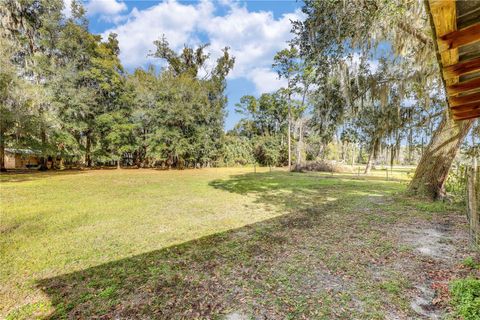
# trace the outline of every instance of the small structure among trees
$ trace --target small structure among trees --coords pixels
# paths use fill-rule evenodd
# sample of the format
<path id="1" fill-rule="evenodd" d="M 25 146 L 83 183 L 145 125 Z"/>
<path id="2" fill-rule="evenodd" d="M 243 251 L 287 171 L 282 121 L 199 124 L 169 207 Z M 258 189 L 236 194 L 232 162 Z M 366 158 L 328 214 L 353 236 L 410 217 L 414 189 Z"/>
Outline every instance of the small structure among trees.
<path id="1" fill-rule="evenodd" d="M 37 168 L 40 163 L 40 159 L 39 155 L 35 152 L 29 149 L 18 149 L 6 148 L 4 155 L 4 163 L 6 169 L 18 169 Z"/>

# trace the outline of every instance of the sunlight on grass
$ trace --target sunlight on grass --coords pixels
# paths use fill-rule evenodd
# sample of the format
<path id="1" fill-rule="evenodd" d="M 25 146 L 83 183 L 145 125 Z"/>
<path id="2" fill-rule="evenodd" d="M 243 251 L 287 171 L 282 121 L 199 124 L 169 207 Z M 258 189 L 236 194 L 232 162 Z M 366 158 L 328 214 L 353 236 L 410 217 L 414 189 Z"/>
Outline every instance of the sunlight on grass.
<path id="1" fill-rule="evenodd" d="M 0 305 L 7 309 L 20 301 L 33 290 L 34 280 L 79 270 L 99 264 L 151 251 L 277 216 L 282 213 L 272 207 L 266 209 L 262 206 L 254 203 L 255 197 L 232 193 L 212 188 L 208 183 L 214 179 L 226 179 L 229 175 L 253 172 L 247 169 L 217 169 L 174 171 L 165 172 L 153 170 L 115 170 L 2 175 L 1 220 L 0 229 L 2 234 L 1 243 L 0 279 L 2 286 Z M 257 168 L 258 172 L 266 170 Z"/>
<path id="2" fill-rule="evenodd" d="M 308 232 L 309 227 L 324 228 L 323 235 L 333 244 L 338 243 L 353 216 L 364 215 L 364 208 L 376 208 L 386 197 L 397 194 L 405 189 L 406 173 L 399 170 L 395 180 L 386 181 L 376 169 L 371 175 L 316 173 L 289 173 L 282 169 L 270 170 L 258 168 L 255 174 L 252 168 L 215 168 L 199 170 L 171 171 L 145 170 L 106 170 L 0 175 L 2 183 L 1 260 L 0 316 L 9 314 L 9 319 L 26 319 L 54 312 L 60 318 L 71 312 L 72 308 L 86 304 L 93 315 L 103 313 L 117 303 L 131 298 L 120 298 L 124 293 L 133 292 L 128 279 L 147 284 L 161 276 L 168 283 L 175 283 L 179 269 L 171 270 L 169 256 L 186 249 L 187 255 L 179 259 L 199 264 L 221 258 L 224 280 L 237 263 L 251 264 L 261 242 L 265 246 L 279 247 L 291 236 L 293 241 L 300 229 Z M 388 218 L 370 213 L 357 226 L 368 232 L 371 224 Z M 331 270 L 349 270 L 350 260 L 332 257 Z M 406 203 L 400 202 L 387 205 L 402 211 L 406 205 L 429 206 L 421 203 Z M 378 241 L 373 238 L 366 245 L 379 248 Z M 272 282 L 280 281 L 272 270 Z M 191 273 L 196 271 L 187 268 L 181 274 Z M 176 296 L 181 296 L 182 285 L 177 290 Z M 316 225 L 312 225 L 311 219 L 319 219 Z M 273 235 L 284 229 L 285 235 Z M 70 295 L 63 297 L 65 289 Z M 274 217 L 282 217 L 287 220 L 279 220 Z"/>

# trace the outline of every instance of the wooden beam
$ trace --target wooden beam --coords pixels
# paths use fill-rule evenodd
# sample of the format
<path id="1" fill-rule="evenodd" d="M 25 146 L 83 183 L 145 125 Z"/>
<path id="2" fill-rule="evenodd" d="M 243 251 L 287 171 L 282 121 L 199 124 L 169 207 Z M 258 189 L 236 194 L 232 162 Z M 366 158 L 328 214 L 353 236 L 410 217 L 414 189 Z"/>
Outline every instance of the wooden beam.
<path id="1" fill-rule="evenodd" d="M 460 113 L 454 114 L 453 115 L 454 119 L 458 119 L 461 118 L 461 119 L 469 117 L 476 114 L 477 111 L 480 111 L 480 109 L 476 110 L 473 110 Z"/>
<path id="2" fill-rule="evenodd" d="M 478 110 L 471 111 L 468 115 L 462 116 L 453 116 L 454 120 L 458 121 L 462 120 L 466 120 L 473 119 L 479 117 L 480 117 L 480 109 L 476 109 Z"/>
<path id="3" fill-rule="evenodd" d="M 457 30 L 456 19 L 456 5 L 455 0 L 429 0 L 429 4 L 432 15 L 434 22 L 435 28 L 435 32 L 438 39 Z"/>
<path id="4" fill-rule="evenodd" d="M 474 93 L 472 94 L 454 97 L 450 97 L 449 102 L 450 106 L 453 108 L 454 107 L 463 105 L 475 102 L 480 101 L 480 92 L 476 93 Z"/>
<path id="5" fill-rule="evenodd" d="M 480 89 L 480 78 L 476 78 L 471 80 L 447 86 L 447 93 L 450 95 L 457 95 L 457 94 L 472 90 L 479 89 Z"/>
<path id="6" fill-rule="evenodd" d="M 466 111 L 473 110 L 480 108 L 480 102 L 474 102 L 476 103 L 471 103 L 457 106 L 453 107 L 451 107 L 451 109 L 453 113 Z"/>
<path id="7" fill-rule="evenodd" d="M 457 64 L 459 60 L 458 55 L 458 49 L 456 48 L 449 50 L 441 50 L 441 37 L 457 30 L 456 17 L 456 4 L 455 0 L 429 0 L 429 5 L 434 26 L 435 26 L 435 31 L 439 53 L 441 58 L 441 63 L 443 67 Z M 444 79 L 447 86 L 458 82 L 458 77 L 451 77 L 453 78 Z"/>
<path id="8" fill-rule="evenodd" d="M 473 106 L 470 108 L 466 108 L 462 110 L 460 109 L 451 109 L 454 116 L 460 116 L 471 113 L 473 111 L 480 109 L 480 105 L 475 105 L 477 106 Z"/>
<path id="9" fill-rule="evenodd" d="M 447 1 L 437 0 L 430 0 L 430 7 L 432 11 L 436 11 L 445 7 L 447 7 L 451 4 Z"/>
<path id="10" fill-rule="evenodd" d="M 443 71 L 444 79 L 448 79 L 475 72 L 480 70 L 480 57 L 477 58 L 460 62 L 450 66 L 444 67 Z"/>
<path id="11" fill-rule="evenodd" d="M 459 83 L 460 75 L 469 74 L 480 70 L 480 58 L 476 58 L 469 61 L 459 63 L 458 47 L 478 41 L 480 41 L 480 22 L 457 31 L 457 21 L 456 0 L 427 0 L 431 19 L 433 23 L 434 30 L 437 42 L 437 55 L 442 70 L 444 83 L 446 88 L 450 113 L 454 120 L 461 120 L 472 119 L 480 116 L 480 92 L 460 96 L 456 96 L 473 90 L 480 89 L 480 78 L 477 78 Z"/>
<path id="12" fill-rule="evenodd" d="M 480 41 L 480 22 L 470 26 L 459 30 L 453 31 L 449 33 L 439 37 L 438 41 L 440 53 L 452 49 L 478 41 Z"/>

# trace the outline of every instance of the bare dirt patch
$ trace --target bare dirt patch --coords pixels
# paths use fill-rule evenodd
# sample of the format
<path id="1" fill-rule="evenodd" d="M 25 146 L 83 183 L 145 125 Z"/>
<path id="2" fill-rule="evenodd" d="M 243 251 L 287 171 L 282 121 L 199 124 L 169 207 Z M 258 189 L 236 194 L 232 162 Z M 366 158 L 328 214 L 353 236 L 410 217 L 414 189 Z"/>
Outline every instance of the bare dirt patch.
<path id="1" fill-rule="evenodd" d="M 455 258 L 455 247 L 449 244 L 450 238 L 446 232 L 434 227 L 425 226 L 417 228 L 409 228 L 402 231 L 402 235 L 404 243 L 413 246 L 416 253 L 425 256 L 441 260 L 451 260 Z"/>
<path id="2" fill-rule="evenodd" d="M 396 231 L 399 243 L 412 248 L 412 268 L 400 268 L 413 279 L 414 286 L 411 295 L 410 306 L 417 315 L 427 319 L 441 319 L 448 310 L 447 302 L 448 296 L 448 285 L 451 280 L 457 277 L 460 271 L 459 264 L 467 255 L 475 253 L 469 250 L 468 237 L 465 218 L 458 215 L 434 216 L 432 221 L 414 219 L 407 224 L 400 225 Z"/>

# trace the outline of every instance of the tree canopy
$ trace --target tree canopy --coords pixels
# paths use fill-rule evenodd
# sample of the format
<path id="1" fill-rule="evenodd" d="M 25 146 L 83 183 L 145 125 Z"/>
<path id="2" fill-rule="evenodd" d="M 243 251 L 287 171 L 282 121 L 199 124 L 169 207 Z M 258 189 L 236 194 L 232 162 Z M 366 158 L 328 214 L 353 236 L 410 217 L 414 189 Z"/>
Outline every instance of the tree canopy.
<path id="1" fill-rule="evenodd" d="M 50 161 L 61 167 L 66 163 L 86 165 L 134 165 L 138 167 L 160 166 L 171 168 L 256 164 L 275 166 L 300 166 L 305 160 L 327 159 L 349 163 L 365 163 L 365 173 L 378 161 L 388 164 L 421 162 L 411 186 L 413 192 L 426 192 L 435 197 L 441 194 L 451 164 L 458 149 L 467 150 L 468 142 L 461 147 L 474 121 L 454 122 L 446 111 L 446 102 L 427 15 L 422 2 L 375 0 L 349 1 L 337 0 L 325 1 L 305 0 L 302 9 L 304 19 L 292 23 L 293 40 L 272 57 L 272 69 L 286 85 L 276 91 L 242 97 L 234 110 L 242 117 L 232 130 L 225 132 L 224 123 L 227 112 L 226 79 L 236 63 L 227 46 L 212 60 L 208 43 L 175 51 L 164 35 L 159 35 L 150 54 L 162 68 L 149 67 L 126 71 L 119 58 L 120 47 L 117 35 L 111 34 L 104 38 L 90 33 L 85 11 L 80 1 L 73 1 L 71 17 L 64 17 L 62 0 L 8 0 L 1 3 L 0 65 L 1 133 L 2 170 L 5 148 L 29 148 L 40 155 L 44 169 Z M 475 142 L 478 126 L 470 134 Z M 478 150 L 472 141 L 468 150 Z M 436 163 L 428 162 L 434 156 Z"/>

